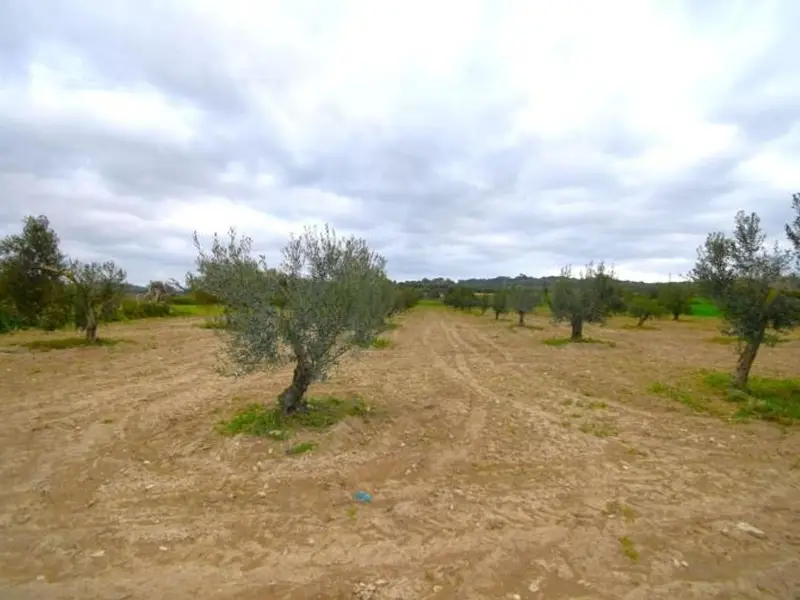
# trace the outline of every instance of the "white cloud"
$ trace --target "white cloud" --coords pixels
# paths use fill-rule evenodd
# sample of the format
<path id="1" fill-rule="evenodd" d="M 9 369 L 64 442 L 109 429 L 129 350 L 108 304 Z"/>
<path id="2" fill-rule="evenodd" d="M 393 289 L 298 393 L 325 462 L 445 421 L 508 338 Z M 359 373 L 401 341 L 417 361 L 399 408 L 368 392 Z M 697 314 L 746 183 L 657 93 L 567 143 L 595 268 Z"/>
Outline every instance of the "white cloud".
<path id="1" fill-rule="evenodd" d="M 800 69 L 790 53 L 799 9 L 788 0 L 666 3 L 654 0 L 466 1 L 321 0 L 307 5 L 278 0 L 166 0 L 159 4 L 75 2 L 0 6 L 0 35 L 11 41 L 0 65 L 10 75 L 0 83 L 0 190 L 9 201 L 0 207 L 0 227 L 10 232 L 27 213 L 47 213 L 70 251 L 119 259 L 137 282 L 159 274 L 179 276 L 192 265 L 191 230 L 207 235 L 233 226 L 255 238 L 257 246 L 276 256 L 282 241 L 305 224 L 329 221 L 340 230 L 363 235 L 388 256 L 391 273 L 407 276 L 476 276 L 554 273 L 563 262 L 614 261 L 623 277 L 656 279 L 690 268 L 696 246 L 709 229 L 728 229 L 737 208 L 764 211 L 766 226 L 778 231 L 792 192 L 800 189 Z"/>

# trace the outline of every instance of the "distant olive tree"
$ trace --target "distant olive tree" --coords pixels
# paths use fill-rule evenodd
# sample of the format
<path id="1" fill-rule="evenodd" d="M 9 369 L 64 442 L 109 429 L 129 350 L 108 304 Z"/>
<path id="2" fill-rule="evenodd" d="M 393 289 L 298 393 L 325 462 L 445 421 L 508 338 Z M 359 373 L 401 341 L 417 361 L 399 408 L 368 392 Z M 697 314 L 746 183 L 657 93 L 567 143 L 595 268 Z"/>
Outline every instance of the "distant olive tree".
<path id="1" fill-rule="evenodd" d="M 515 311 L 518 316 L 518 326 L 525 326 L 525 315 L 533 311 L 540 302 L 542 297 L 540 290 L 530 287 L 517 285 L 511 288 L 508 293 L 508 305 L 509 309 Z"/>
<path id="2" fill-rule="evenodd" d="M 672 316 L 674 321 L 678 321 L 681 315 L 690 315 L 692 307 L 692 290 L 686 283 L 670 282 L 658 285 L 658 298 L 659 302 Z"/>
<path id="3" fill-rule="evenodd" d="M 614 270 L 608 270 L 601 261 L 597 266 L 590 262 L 576 279 L 572 277 L 571 267 L 567 266 L 562 269 L 560 276 L 551 286 L 549 297 L 553 320 L 557 322 L 568 322 L 571 327 L 571 340 L 577 342 L 582 341 L 584 323 L 604 323 L 618 302 L 619 294 L 614 282 Z"/>
<path id="4" fill-rule="evenodd" d="M 646 321 L 652 318 L 659 318 L 667 312 L 665 308 L 657 299 L 642 295 L 634 295 L 627 302 L 628 313 L 635 318 L 637 318 L 637 327 L 642 327 Z"/>
<path id="5" fill-rule="evenodd" d="M 293 363 L 295 367 L 291 383 L 278 397 L 278 403 L 285 415 L 308 409 L 305 393 L 313 382 L 324 377 L 346 352 L 373 339 L 380 331 L 391 308 L 392 297 L 387 292 L 384 258 L 370 250 L 365 241 L 354 237 L 340 238 L 326 225 L 322 230 L 307 228 L 302 236 L 291 238 L 283 251 L 283 261 L 278 270 L 268 270 L 264 256 L 251 257 L 252 241 L 246 237 L 238 238 L 233 229 L 226 244 L 215 234 L 209 253 L 203 250 L 195 234 L 194 240 L 198 253 L 196 282 L 203 289 L 223 302 L 227 316 L 227 355 L 234 374 L 243 374 L 263 367 Z M 280 295 L 282 307 L 275 306 L 275 296 Z"/>
<path id="6" fill-rule="evenodd" d="M 70 317 L 68 293 L 59 272 L 66 264 L 66 259 L 59 247 L 59 238 L 46 216 L 28 216 L 24 221 L 21 233 L 10 235 L 0 240 L 0 300 L 4 302 L 23 326 L 30 327 L 40 326 L 46 329 L 52 329 L 64 325 Z M 54 269 L 50 271 L 40 269 L 39 265 L 48 265 Z"/>
<path id="7" fill-rule="evenodd" d="M 76 260 L 71 260 L 66 267 L 59 268 L 48 265 L 39 265 L 39 270 L 56 274 L 68 281 L 71 285 L 72 298 L 74 299 L 74 316 L 76 328 L 85 332 L 87 342 L 96 342 L 99 323 L 112 321 L 117 315 L 125 291 L 126 272 L 111 261 L 86 263 Z"/>
<path id="8" fill-rule="evenodd" d="M 481 293 L 477 298 L 480 314 L 484 315 L 491 306 L 492 300 L 492 295 L 488 293 Z"/>
<path id="9" fill-rule="evenodd" d="M 758 214 L 739 211 L 736 216 L 733 236 L 729 237 L 721 232 L 710 233 L 705 242 L 698 250 L 697 262 L 691 275 L 704 295 L 712 299 L 720 309 L 724 322 L 723 333 L 737 337 L 737 364 L 732 376 L 732 383 L 735 388 L 746 389 L 752 366 L 762 343 L 774 343 L 775 336 L 767 336 L 770 331 L 778 332 L 787 331 L 800 324 L 800 300 L 789 286 L 793 260 L 792 251 L 781 249 L 777 244 L 769 248 Z M 791 241 L 791 228 L 786 227 Z"/>
<path id="10" fill-rule="evenodd" d="M 505 289 L 501 289 L 496 291 L 492 294 L 491 307 L 495 315 L 495 320 L 498 320 L 501 314 L 508 312 L 508 291 Z"/>

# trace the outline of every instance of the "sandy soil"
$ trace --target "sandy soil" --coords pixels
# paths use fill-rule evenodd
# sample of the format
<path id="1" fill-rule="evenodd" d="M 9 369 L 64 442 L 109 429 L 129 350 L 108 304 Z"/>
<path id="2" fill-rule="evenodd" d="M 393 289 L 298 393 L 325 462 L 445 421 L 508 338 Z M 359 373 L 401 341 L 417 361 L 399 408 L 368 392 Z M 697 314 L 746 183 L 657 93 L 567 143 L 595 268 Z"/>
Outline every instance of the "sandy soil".
<path id="1" fill-rule="evenodd" d="M 516 330 L 491 319 L 428 308 L 405 316 L 388 349 L 369 351 L 346 363 L 312 393 L 360 394 L 382 414 L 367 422 L 351 419 L 326 432 L 301 435 L 319 441 L 318 450 L 293 458 L 283 453 L 292 442 L 220 437 L 213 425 L 245 403 L 272 399 L 287 382 L 288 370 L 231 381 L 215 374 L 215 335 L 190 319 L 113 326 L 106 334 L 131 341 L 114 347 L 40 352 L 0 352 L 0 597 L 7 599 L 375 599 L 713 599 L 800 598 L 800 432 L 763 424 L 731 425 L 647 394 L 648 383 L 677 377 L 698 366 L 729 368 L 732 349 L 704 341 L 715 333 L 707 325 L 660 323 L 658 331 L 629 332 L 618 322 L 588 332 L 618 344 L 551 347 L 539 343 L 557 328 Z M 756 367 L 760 374 L 800 376 L 800 341 L 765 350 Z M 375 495 L 372 504 L 356 505 L 350 497 L 359 488 Z"/>

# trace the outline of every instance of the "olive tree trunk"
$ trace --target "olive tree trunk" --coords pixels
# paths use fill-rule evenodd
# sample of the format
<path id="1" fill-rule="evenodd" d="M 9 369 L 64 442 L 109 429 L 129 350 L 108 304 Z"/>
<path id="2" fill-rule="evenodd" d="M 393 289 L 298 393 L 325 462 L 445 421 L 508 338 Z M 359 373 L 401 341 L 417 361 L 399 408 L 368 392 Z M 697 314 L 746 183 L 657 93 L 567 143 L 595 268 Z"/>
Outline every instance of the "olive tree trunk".
<path id="1" fill-rule="evenodd" d="M 518 311 L 518 324 L 521 328 L 525 326 L 525 313 L 522 311 Z"/>
<path id="2" fill-rule="evenodd" d="M 495 320 L 499 320 L 499 317 L 501 313 L 499 311 L 495 311 Z"/>
<path id="3" fill-rule="evenodd" d="M 583 339 L 582 335 L 583 331 L 583 319 L 579 318 L 573 318 L 571 321 L 571 341 L 575 342 L 579 342 Z"/>
<path id="4" fill-rule="evenodd" d="M 649 315 L 644 315 L 640 317 L 637 323 L 637 327 L 642 327 L 649 317 Z"/>
<path id="5" fill-rule="evenodd" d="M 752 366 L 757 354 L 760 345 L 760 341 L 756 342 L 748 342 L 739 356 L 737 362 L 736 368 L 732 377 L 732 384 L 734 388 L 741 390 L 746 388 Z"/>
<path id="6" fill-rule="evenodd" d="M 291 384 L 279 395 L 278 400 L 280 406 L 285 416 L 306 410 L 308 405 L 305 399 L 305 395 L 313 380 L 313 371 L 304 354 L 297 356 L 297 363 L 294 370 Z"/>
<path id="7" fill-rule="evenodd" d="M 86 338 L 88 342 L 93 343 L 97 341 L 97 333 L 98 325 L 96 316 L 93 308 L 90 303 L 86 306 L 85 317 L 86 320 L 85 327 Z"/>

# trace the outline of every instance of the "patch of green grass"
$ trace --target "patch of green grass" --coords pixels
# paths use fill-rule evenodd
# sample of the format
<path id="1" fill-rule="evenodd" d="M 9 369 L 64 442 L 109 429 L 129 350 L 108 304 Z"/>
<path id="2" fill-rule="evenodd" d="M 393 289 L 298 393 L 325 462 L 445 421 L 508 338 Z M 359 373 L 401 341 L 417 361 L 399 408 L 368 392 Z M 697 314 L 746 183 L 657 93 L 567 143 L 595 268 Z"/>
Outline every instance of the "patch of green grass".
<path id="1" fill-rule="evenodd" d="M 418 302 L 417 307 L 421 308 L 425 308 L 442 309 L 447 308 L 441 300 L 429 299 L 422 299 Z"/>
<path id="2" fill-rule="evenodd" d="M 544 345 L 559 347 L 571 344 L 594 344 L 605 345 L 611 347 L 616 347 L 616 343 L 611 341 L 602 340 L 589 337 L 584 337 L 579 341 L 574 341 L 569 337 L 559 337 L 555 338 L 548 338 L 542 341 Z"/>
<path id="3" fill-rule="evenodd" d="M 55 338 L 41 339 L 23 342 L 15 342 L 10 345 L 24 347 L 32 351 L 42 351 L 61 350 L 75 348 L 113 346 L 126 341 L 121 339 L 103 338 L 99 338 L 92 342 L 88 341 L 85 337 L 70 337 L 66 338 Z"/>
<path id="4" fill-rule="evenodd" d="M 173 304 L 171 307 L 173 314 L 180 316 L 215 316 L 222 313 L 222 307 L 218 305 L 208 304 L 199 305 L 183 304 Z"/>
<path id="5" fill-rule="evenodd" d="M 651 385 L 648 389 L 650 393 L 666 396 L 675 400 L 698 412 L 705 412 L 718 416 L 739 419 L 755 418 L 787 425 L 800 421 L 800 379 L 776 379 L 751 376 L 746 391 L 739 390 L 732 388 L 730 374 L 722 372 L 700 371 L 694 375 L 694 382 L 686 381 L 679 385 L 671 385 L 658 382 Z"/>
<path id="6" fill-rule="evenodd" d="M 387 348 L 392 345 L 391 339 L 381 337 L 377 337 L 379 338 L 374 339 L 371 345 L 371 347 L 378 349 L 382 349 Z"/>
<path id="7" fill-rule="evenodd" d="M 734 417 L 741 418 L 754 418 L 786 424 L 791 424 L 800 420 L 800 379 L 779 379 L 750 376 L 746 392 L 731 388 L 731 377 L 728 373 L 714 372 L 708 372 L 703 377 L 703 383 L 729 401 L 735 403 L 739 407 Z"/>
<path id="8" fill-rule="evenodd" d="M 694 298 L 691 303 L 691 315 L 695 317 L 719 317 L 721 313 L 715 305 L 708 300 L 703 298 Z"/>
<path id="9" fill-rule="evenodd" d="M 619 540 L 623 554 L 632 561 L 634 562 L 638 561 L 640 557 L 640 553 L 636 549 L 634 543 L 630 538 L 626 536 L 619 537 Z"/>
<path id="10" fill-rule="evenodd" d="M 330 396 L 308 399 L 308 410 L 287 417 L 278 406 L 267 406 L 260 404 L 251 404 L 236 413 L 230 420 L 219 423 L 218 430 L 225 435 L 244 434 L 282 440 L 288 439 L 296 429 L 324 429 L 351 416 L 367 417 L 372 413 L 371 408 L 358 398 L 344 400 Z"/>
<path id="11" fill-rule="evenodd" d="M 612 423 L 604 422 L 600 422 L 586 421 L 579 426 L 580 431 L 586 434 L 601 438 L 609 437 L 614 435 L 618 432 Z"/>
<path id="12" fill-rule="evenodd" d="M 291 456 L 303 454 L 311 451 L 315 448 L 315 444 L 310 442 L 302 442 L 294 445 L 287 449 L 286 454 Z"/>
<path id="13" fill-rule="evenodd" d="M 697 412 L 705 412 L 721 416 L 725 413 L 718 406 L 714 404 L 712 399 L 697 393 L 693 390 L 659 382 L 655 382 L 649 386 L 648 391 L 653 394 L 667 397 L 680 403 Z"/>

